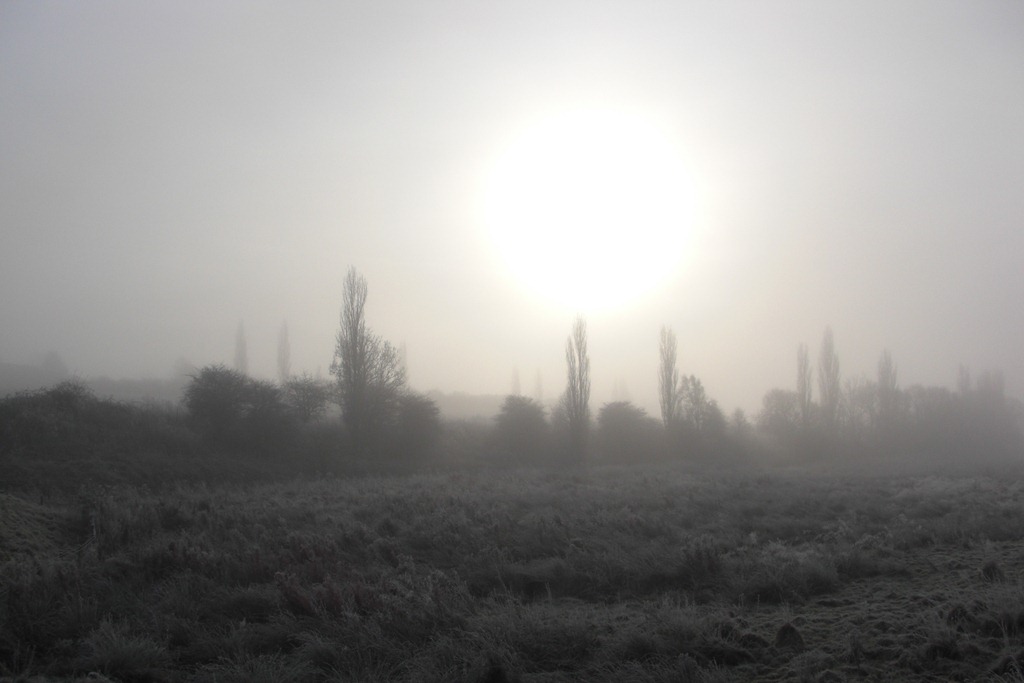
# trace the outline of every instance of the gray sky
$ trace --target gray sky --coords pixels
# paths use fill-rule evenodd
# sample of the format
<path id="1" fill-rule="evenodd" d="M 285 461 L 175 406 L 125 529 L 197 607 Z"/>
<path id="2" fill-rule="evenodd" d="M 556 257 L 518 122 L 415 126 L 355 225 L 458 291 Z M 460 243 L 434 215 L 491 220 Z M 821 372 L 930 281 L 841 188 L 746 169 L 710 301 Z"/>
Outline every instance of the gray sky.
<path id="1" fill-rule="evenodd" d="M 832 325 L 844 376 L 871 375 L 883 347 L 892 350 L 903 384 L 953 384 L 957 365 L 1005 370 L 1010 393 L 1024 394 L 1024 8 L 1017 0 L 969 2 L 452 2 L 187 3 L 175 2 L 3 2 L 0 10 L 0 361 L 33 362 L 52 349 L 82 376 L 167 376 L 180 356 L 198 365 L 232 361 L 236 325 L 244 319 L 253 374 L 274 377 L 278 328 L 288 320 L 293 369 L 328 372 L 345 273 L 352 264 L 369 280 L 368 323 L 383 336 L 407 347 L 411 383 L 422 390 L 506 393 L 516 368 L 529 395 L 539 370 L 549 400 L 564 388 L 563 349 L 575 310 L 539 295 L 509 274 L 480 219 L 480 195 L 496 158 L 528 122 L 577 106 L 628 107 L 667 129 L 692 179 L 696 209 L 678 268 L 663 285 L 623 306 L 588 313 L 595 405 L 610 399 L 615 380 L 625 381 L 631 399 L 655 412 L 658 331 L 664 323 L 677 331 L 682 371 L 698 375 L 723 408 L 756 410 L 768 388 L 793 385 L 798 342 L 816 352 L 825 325 Z"/>

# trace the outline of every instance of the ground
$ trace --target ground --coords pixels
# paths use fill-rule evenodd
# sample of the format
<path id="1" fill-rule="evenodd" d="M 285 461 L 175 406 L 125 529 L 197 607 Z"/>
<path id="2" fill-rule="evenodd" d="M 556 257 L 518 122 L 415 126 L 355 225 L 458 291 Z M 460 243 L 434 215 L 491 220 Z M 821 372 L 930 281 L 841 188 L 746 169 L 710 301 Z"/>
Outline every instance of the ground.
<path id="1" fill-rule="evenodd" d="M 14 492 L 0 496 L 0 678 L 21 680 L 206 681 L 665 681 L 1024 680 L 1024 486 L 1016 476 L 838 477 L 795 472 L 702 472 L 671 465 L 578 468 L 568 473 L 542 469 L 364 478 L 299 480 L 278 484 L 170 487 L 156 492 L 131 487 L 87 488 L 71 500 Z"/>

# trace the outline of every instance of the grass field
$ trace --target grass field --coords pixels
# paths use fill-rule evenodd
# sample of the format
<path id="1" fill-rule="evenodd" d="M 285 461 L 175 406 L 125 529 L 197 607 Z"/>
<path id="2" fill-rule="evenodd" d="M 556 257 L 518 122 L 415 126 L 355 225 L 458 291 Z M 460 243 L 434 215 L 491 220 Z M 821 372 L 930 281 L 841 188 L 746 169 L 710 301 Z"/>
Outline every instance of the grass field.
<path id="1" fill-rule="evenodd" d="M 298 481 L 282 484 L 186 486 L 151 494 L 136 488 L 94 488 L 63 504 L 0 493 L 0 675 L 12 680 L 223 681 L 431 681 L 1024 680 L 1024 484 L 1017 477 L 844 479 L 792 474 L 710 476 L 654 465 L 634 468 L 600 467 L 563 473 L 541 470 Z"/>

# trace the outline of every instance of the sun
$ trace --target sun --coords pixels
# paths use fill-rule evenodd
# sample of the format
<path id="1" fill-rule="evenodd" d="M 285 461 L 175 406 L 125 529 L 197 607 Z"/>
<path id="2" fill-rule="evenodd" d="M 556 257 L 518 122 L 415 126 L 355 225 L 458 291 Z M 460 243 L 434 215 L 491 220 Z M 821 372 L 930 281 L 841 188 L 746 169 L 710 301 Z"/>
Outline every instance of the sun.
<path id="1" fill-rule="evenodd" d="M 498 157 L 488 177 L 484 195 L 484 214 L 490 241 L 511 277 L 543 298 L 581 312 L 623 307 L 664 282 L 682 261 L 692 219 L 691 184 L 682 156 L 669 135 L 648 119 L 634 113 L 610 109 L 578 109 L 551 115 L 524 128 Z"/>

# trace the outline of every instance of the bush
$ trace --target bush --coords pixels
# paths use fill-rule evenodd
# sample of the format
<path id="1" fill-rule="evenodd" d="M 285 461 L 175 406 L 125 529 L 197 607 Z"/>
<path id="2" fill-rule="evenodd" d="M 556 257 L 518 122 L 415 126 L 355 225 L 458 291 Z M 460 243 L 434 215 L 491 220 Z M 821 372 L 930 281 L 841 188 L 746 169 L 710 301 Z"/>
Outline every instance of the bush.
<path id="1" fill-rule="evenodd" d="M 523 396 L 509 395 L 505 399 L 500 411 L 496 418 L 496 431 L 495 435 L 497 450 L 501 455 L 520 461 L 535 461 L 543 458 L 548 449 L 550 431 L 543 406 L 535 400 Z"/>
<path id="2" fill-rule="evenodd" d="M 98 398 L 82 384 L 69 381 L 44 390 L 16 394 L 0 400 L 0 457 L 17 458 L 24 464 L 37 465 L 44 461 L 51 463 L 57 461 L 83 463 L 96 457 L 111 458 L 131 452 L 142 452 L 162 454 L 192 452 L 195 448 L 194 440 L 183 419 L 172 411 L 153 405 L 142 407 Z"/>
<path id="3" fill-rule="evenodd" d="M 656 455 L 659 435 L 661 428 L 660 423 L 648 416 L 644 410 L 627 401 L 619 401 L 605 404 L 598 413 L 598 430 L 600 449 L 605 457 L 613 460 L 622 461 L 650 459 Z"/>
<path id="4" fill-rule="evenodd" d="M 285 403 L 281 390 L 269 382 L 251 379 L 240 373 L 220 365 L 204 367 L 191 381 L 185 392 L 185 406 L 198 433 L 214 445 L 230 449 L 272 449 L 281 447 L 295 436 L 296 419 L 294 414 Z"/>
<path id="5" fill-rule="evenodd" d="M 318 380 L 307 374 L 290 379 L 284 386 L 284 400 L 301 422 L 306 423 L 316 420 L 325 412 L 332 393 L 332 384 L 324 380 Z"/>
<path id="6" fill-rule="evenodd" d="M 397 419 L 398 423 L 397 434 L 399 455 L 407 457 L 420 456 L 432 450 L 439 441 L 441 433 L 441 426 L 438 407 L 433 400 L 423 395 L 410 392 L 406 392 L 398 398 Z"/>

